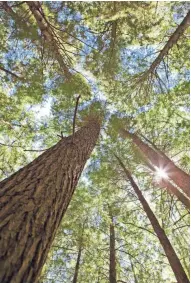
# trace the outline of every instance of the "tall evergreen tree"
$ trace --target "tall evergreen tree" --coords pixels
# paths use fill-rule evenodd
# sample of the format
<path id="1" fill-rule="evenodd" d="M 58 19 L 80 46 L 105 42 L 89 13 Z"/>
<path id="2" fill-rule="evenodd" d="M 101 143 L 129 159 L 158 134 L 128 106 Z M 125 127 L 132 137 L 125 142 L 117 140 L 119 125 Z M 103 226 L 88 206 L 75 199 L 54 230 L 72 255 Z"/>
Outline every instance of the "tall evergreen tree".
<path id="1" fill-rule="evenodd" d="M 116 270 L 116 256 L 115 239 L 115 229 L 114 218 L 111 211 L 110 212 L 110 217 L 111 221 L 110 226 L 110 266 L 109 277 L 110 283 L 117 283 Z"/>
<path id="2" fill-rule="evenodd" d="M 189 198 L 190 195 L 190 178 L 188 174 L 176 166 L 172 160 L 165 155 L 165 153 L 154 150 L 145 143 L 135 134 L 133 134 L 123 129 L 122 128 L 122 133 L 127 137 L 132 139 L 132 140 L 140 149 L 153 165 L 154 165 L 158 168 L 164 170 L 168 175 L 184 192 Z"/>
<path id="3" fill-rule="evenodd" d="M 73 135 L 62 139 L 59 143 L 54 146 L 41 155 L 31 163 L 8 178 L 1 182 L 1 212 L 0 216 L 1 220 L 1 269 L 0 276 L 2 282 L 23 282 L 37 282 L 39 276 L 57 229 L 70 201 L 79 178 L 85 164 L 96 143 L 100 129 L 100 123 L 97 118 L 93 118 L 80 130 Z"/>
<path id="4" fill-rule="evenodd" d="M 163 229 L 161 227 L 157 219 L 152 211 L 149 206 L 146 200 L 135 182 L 132 177 L 130 173 L 125 166 L 119 157 L 116 156 L 119 162 L 131 184 L 141 203 L 149 219 L 150 220 L 154 230 L 156 233 L 161 244 L 162 245 L 170 264 L 173 270 L 178 283 L 189 282 L 189 281 L 185 272 L 180 262 L 180 261 L 175 252 Z"/>
<path id="5" fill-rule="evenodd" d="M 68 1 L 20 1 L 0 1 L 0 114 L 0 176 L 1 180 L 0 201 L 0 281 L 5 282 L 50 283 L 87 282 L 85 283 L 132 282 L 151 283 L 188 282 L 189 274 L 189 190 L 189 48 L 189 2 L 153 1 L 96 1 L 90 2 Z M 128 183 L 124 175 L 124 171 L 111 152 L 119 152 L 128 163 L 133 172 L 133 178 L 128 170 Z M 101 131 L 100 100 L 106 113 Z M 113 122 L 113 117 L 120 119 L 121 124 Z M 119 135 L 122 127 L 127 132 Z M 140 183 L 141 192 L 136 183 L 136 179 Z M 96 143 L 96 148 L 90 156 Z"/>

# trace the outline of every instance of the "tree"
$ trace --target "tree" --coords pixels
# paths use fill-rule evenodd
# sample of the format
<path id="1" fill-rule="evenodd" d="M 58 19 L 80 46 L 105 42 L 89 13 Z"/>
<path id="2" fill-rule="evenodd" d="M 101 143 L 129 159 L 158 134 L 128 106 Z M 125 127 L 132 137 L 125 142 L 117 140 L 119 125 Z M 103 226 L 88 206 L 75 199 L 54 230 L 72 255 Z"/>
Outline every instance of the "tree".
<path id="1" fill-rule="evenodd" d="M 182 202 L 189 211 L 190 209 L 190 202 L 188 198 L 183 195 L 181 191 L 170 182 L 167 180 L 164 179 L 164 178 L 162 179 L 158 182 L 159 184 L 159 186 L 163 187 L 161 188 L 166 188 L 169 192 L 175 195 L 176 195 L 176 196 L 180 202 Z"/>
<path id="2" fill-rule="evenodd" d="M 53 45 L 53 53 L 55 53 L 56 58 L 59 63 L 60 66 L 63 71 L 65 76 L 69 79 L 71 75 L 69 70 L 68 63 L 66 63 L 68 59 L 67 56 L 65 59 L 61 52 L 63 48 L 59 42 L 55 37 L 53 29 L 50 25 L 50 24 L 47 20 L 43 11 L 41 5 L 38 1 L 32 1 L 29 3 L 27 3 L 36 20 L 43 35 L 46 41 L 47 41 Z"/>
<path id="3" fill-rule="evenodd" d="M 1 182 L 1 236 L 3 240 L 1 243 L 1 263 L 2 269 L 0 275 L 1 281 L 6 282 L 10 282 L 14 280 L 29 282 L 31 281 L 36 282 L 41 270 L 60 222 L 66 210 L 86 161 L 94 147 L 99 134 L 100 126 L 100 122 L 93 117 L 84 127 L 73 135 L 63 139 L 32 162 L 8 178 Z M 17 241 L 17 245 L 15 247 L 15 241 Z"/>
<path id="4" fill-rule="evenodd" d="M 183 20 L 174 32 L 170 37 L 165 45 L 157 57 L 153 62 L 149 68 L 145 73 L 146 77 L 147 76 L 151 74 L 152 75 L 154 74 L 157 67 L 168 53 L 171 48 L 175 45 L 186 29 L 189 27 L 190 23 L 190 11 L 189 11 Z"/>
<path id="5" fill-rule="evenodd" d="M 110 283 L 117 283 L 116 270 L 116 259 L 115 252 L 116 254 L 115 243 L 115 235 L 114 218 L 111 211 L 110 212 L 110 217 L 111 221 L 110 226 L 110 268 L 109 277 Z"/>
<path id="6" fill-rule="evenodd" d="M 190 187 L 190 179 L 189 175 L 175 165 L 173 161 L 169 158 L 162 152 L 157 149 L 157 151 L 153 149 L 150 147 L 145 143 L 135 134 L 133 134 L 123 129 L 121 131 L 124 136 L 125 136 L 132 139 L 132 140 L 146 156 L 153 165 L 160 169 L 161 168 L 166 171 L 169 177 L 170 178 L 181 188 L 188 197 L 190 196 L 190 191 L 189 193 Z"/>
<path id="7" fill-rule="evenodd" d="M 85 223 L 84 222 L 82 229 L 81 238 L 80 236 L 79 244 L 79 248 L 76 262 L 74 275 L 72 283 L 76 283 L 78 282 L 77 278 L 78 280 L 78 274 L 80 266 L 80 262 L 82 250 L 83 236 L 84 231 L 84 227 Z"/>
<path id="8" fill-rule="evenodd" d="M 80 266 L 80 264 L 81 254 L 82 250 L 80 245 L 79 249 L 76 263 L 74 277 L 72 282 L 75 283 L 77 283 L 78 273 Z"/>
<path id="9" fill-rule="evenodd" d="M 139 155 L 144 163 L 145 163 L 148 168 L 151 169 L 151 170 L 154 175 L 154 183 L 159 185 L 161 188 L 165 188 L 171 194 L 175 195 L 178 199 L 179 201 L 183 203 L 188 210 L 190 210 L 190 200 L 174 185 L 169 180 L 167 175 L 163 176 L 160 176 L 160 170 L 156 170 L 158 169 L 151 164 L 144 155 L 139 148 L 137 148 L 138 150 Z"/>
<path id="10" fill-rule="evenodd" d="M 2 274 L 11 274 L 9 278 L 2 281 L 14 282 L 65 283 L 71 282 L 108 283 L 110 279 L 116 282 L 167 283 L 177 281 L 175 276 L 179 276 L 181 270 L 189 279 L 189 199 L 183 189 L 162 168 L 158 168 L 159 162 L 170 165 L 171 171 L 189 173 L 189 47 L 189 2 L 123 1 L 105 2 L 51 1 L 33 2 L 0 1 L 0 78 L 0 178 L 9 178 L 2 182 L 2 208 L 0 212 L 3 238 L 1 259 L 6 268 L 2 270 Z M 124 172 L 112 152 L 116 152 L 126 160 L 133 173 L 134 182 L 138 180 L 142 194 L 146 199 L 148 216 L 131 184 L 124 177 Z M 156 231 L 162 236 L 169 250 L 173 248 L 178 269 L 174 272 L 169 263 L 170 255 L 166 256 Z M 93 125 L 90 121 L 100 115 L 100 102 L 104 111 L 104 118 L 99 137 L 99 143 L 95 142 L 98 135 L 100 120 Z M 114 125 L 112 117 L 118 117 L 130 136 L 124 139 L 119 133 L 122 124 Z M 97 145 L 89 159 L 88 143 Z M 96 129 L 95 135 L 89 130 L 84 134 L 84 124 Z M 14 184 L 9 191 L 3 192 L 10 181 Z M 155 231 L 148 215 L 154 217 Z M 79 140 L 75 142 L 77 133 L 81 133 Z M 63 146 L 68 153 L 59 150 Z M 14 183 L 18 177 L 18 184 Z M 133 141 L 134 135 L 137 142 Z"/>
<path id="11" fill-rule="evenodd" d="M 189 282 L 189 281 L 185 272 L 173 248 L 164 231 L 161 227 L 157 219 L 152 211 L 149 206 L 146 200 L 138 187 L 132 177 L 129 171 L 125 166 L 121 160 L 117 155 L 116 157 L 119 162 L 131 184 L 141 203 L 149 219 L 150 220 L 154 230 L 156 233 L 161 244 L 162 245 L 170 264 L 173 270 L 178 283 Z"/>

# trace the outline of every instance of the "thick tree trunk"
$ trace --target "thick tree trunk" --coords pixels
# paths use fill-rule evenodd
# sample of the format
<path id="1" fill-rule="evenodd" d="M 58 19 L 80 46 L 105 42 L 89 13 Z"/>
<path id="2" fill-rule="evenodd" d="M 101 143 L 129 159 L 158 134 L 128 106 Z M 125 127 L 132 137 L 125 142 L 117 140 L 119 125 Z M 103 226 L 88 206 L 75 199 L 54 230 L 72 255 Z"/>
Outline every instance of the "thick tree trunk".
<path id="1" fill-rule="evenodd" d="M 0 231 L 1 235 L 0 248 L 0 282 L 7 283 L 18 283 L 22 282 L 29 283 L 36 283 L 39 275 L 61 220 L 67 208 L 73 194 L 79 178 L 86 162 L 90 155 L 94 147 L 100 131 L 100 125 L 97 120 L 93 119 L 73 135 L 62 139 L 54 146 L 41 155 L 32 162 L 11 176 L 0 183 Z"/>
<path id="2" fill-rule="evenodd" d="M 117 283 L 116 274 L 116 258 L 115 251 L 116 253 L 115 248 L 115 230 L 113 221 L 113 217 L 111 215 L 110 232 L 110 260 L 109 277 L 109 282 L 112 283 Z"/>
<path id="3" fill-rule="evenodd" d="M 173 34 L 172 34 L 162 50 L 160 52 L 157 58 L 155 59 L 146 73 L 147 73 L 147 75 L 154 72 L 156 68 L 168 53 L 171 48 L 175 45 L 186 29 L 189 27 L 190 23 L 190 11 L 189 11 L 186 16 L 181 23 L 177 28 Z"/>
<path id="4" fill-rule="evenodd" d="M 71 74 L 67 65 L 67 64 L 64 59 L 64 55 L 62 53 L 61 49 L 63 49 L 63 46 L 61 47 L 59 42 L 58 41 L 55 37 L 53 30 L 50 25 L 46 19 L 42 9 L 41 5 L 39 1 L 31 1 L 27 3 L 32 13 L 35 18 L 40 29 L 46 41 L 50 43 L 50 47 L 54 48 L 53 49 L 53 53 L 54 53 L 57 60 L 67 79 L 70 79 L 71 75 Z"/>
<path id="5" fill-rule="evenodd" d="M 185 272 L 178 257 L 177 256 L 168 238 L 165 233 L 165 232 L 161 227 L 158 221 L 142 193 L 133 179 L 130 173 L 126 168 L 122 161 L 116 156 L 119 162 L 125 173 L 131 184 L 141 203 L 150 221 L 155 232 L 156 233 L 163 248 L 170 264 L 175 276 L 178 283 L 189 283 L 189 281 Z"/>
<path id="6" fill-rule="evenodd" d="M 175 165 L 173 161 L 168 158 L 164 153 L 162 154 L 158 151 L 155 150 L 141 140 L 137 135 L 130 133 L 127 131 L 123 129 L 121 129 L 122 134 L 129 138 L 131 138 L 133 141 L 143 153 L 150 161 L 153 165 L 159 168 L 161 168 L 165 170 L 169 178 L 173 180 L 177 186 L 181 188 L 188 197 L 190 197 L 190 176 L 182 170 Z"/>
<path id="7" fill-rule="evenodd" d="M 74 277 L 73 276 L 73 281 L 71 282 L 76 283 L 77 283 L 78 273 L 80 265 L 80 261 L 81 257 L 82 248 L 80 245 L 79 249 L 76 263 Z"/>

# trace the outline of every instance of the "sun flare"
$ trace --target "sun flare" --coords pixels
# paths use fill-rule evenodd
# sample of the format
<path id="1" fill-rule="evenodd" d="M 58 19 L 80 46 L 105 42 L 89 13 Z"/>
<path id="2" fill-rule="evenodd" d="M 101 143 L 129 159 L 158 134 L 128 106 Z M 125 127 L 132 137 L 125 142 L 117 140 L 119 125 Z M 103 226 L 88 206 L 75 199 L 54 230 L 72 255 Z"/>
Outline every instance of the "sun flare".
<path id="1" fill-rule="evenodd" d="M 168 176 L 165 170 L 163 169 L 165 168 L 156 168 L 156 178 L 161 179 L 168 179 Z"/>

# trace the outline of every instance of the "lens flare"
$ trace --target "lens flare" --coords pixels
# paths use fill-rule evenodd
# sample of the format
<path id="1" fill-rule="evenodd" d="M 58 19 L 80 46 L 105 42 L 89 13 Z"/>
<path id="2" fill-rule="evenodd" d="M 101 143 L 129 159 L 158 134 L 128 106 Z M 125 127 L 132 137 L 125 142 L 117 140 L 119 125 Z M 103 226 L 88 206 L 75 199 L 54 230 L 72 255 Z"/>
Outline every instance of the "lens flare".
<path id="1" fill-rule="evenodd" d="M 168 176 L 164 168 L 156 168 L 156 170 L 155 175 L 157 179 L 168 179 Z"/>

